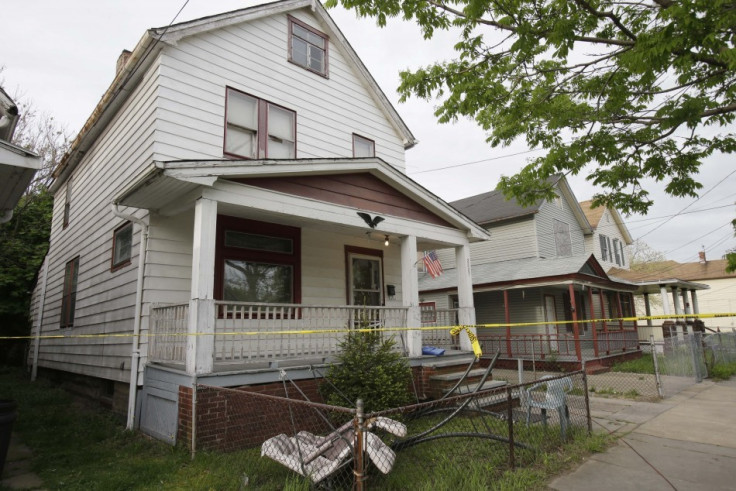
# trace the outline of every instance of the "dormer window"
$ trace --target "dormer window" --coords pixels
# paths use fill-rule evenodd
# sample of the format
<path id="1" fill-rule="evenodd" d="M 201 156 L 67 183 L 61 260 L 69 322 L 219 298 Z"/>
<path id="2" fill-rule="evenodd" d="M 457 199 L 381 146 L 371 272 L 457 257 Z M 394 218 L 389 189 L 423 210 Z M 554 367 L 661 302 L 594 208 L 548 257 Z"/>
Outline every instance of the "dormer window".
<path id="1" fill-rule="evenodd" d="M 328 37 L 323 33 L 294 18 L 289 15 L 289 61 L 317 74 L 327 77 L 328 73 Z"/>

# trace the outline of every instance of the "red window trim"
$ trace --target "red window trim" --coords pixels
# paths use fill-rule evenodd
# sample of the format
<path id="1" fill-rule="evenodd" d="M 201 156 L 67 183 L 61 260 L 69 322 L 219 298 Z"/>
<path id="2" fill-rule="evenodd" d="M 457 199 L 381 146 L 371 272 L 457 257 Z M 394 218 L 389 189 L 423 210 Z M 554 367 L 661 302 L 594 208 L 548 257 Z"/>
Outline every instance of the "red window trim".
<path id="1" fill-rule="evenodd" d="M 256 96 L 247 92 L 240 90 L 230 86 L 226 86 L 223 143 L 223 155 L 237 159 L 253 160 L 266 159 L 270 158 L 268 155 L 268 109 L 269 105 L 277 107 L 294 114 L 294 125 L 293 129 L 294 139 L 294 158 L 296 158 L 298 149 L 297 146 L 297 112 L 287 107 Z M 258 124 L 257 135 L 257 140 L 256 159 L 226 151 L 227 143 L 228 101 L 230 90 L 234 91 L 257 100 L 258 113 L 257 120 Z M 263 149 L 263 157 L 261 157 L 261 149 Z"/>
<path id="2" fill-rule="evenodd" d="M 375 157 L 376 155 L 376 147 L 375 140 L 366 137 L 356 133 L 352 133 L 352 152 L 353 158 L 356 158 L 355 149 L 355 143 L 356 137 L 361 139 L 372 143 L 373 149 L 373 155 L 369 156 L 371 157 Z"/>
<path id="3" fill-rule="evenodd" d="M 62 300 L 60 316 L 60 328 L 69 328 L 73 327 L 75 318 L 76 300 L 78 281 L 78 273 L 80 256 L 77 256 L 65 264 L 63 285 Z M 71 268 L 71 273 L 67 273 Z M 66 281 L 69 276 L 69 282 Z"/>
<path id="4" fill-rule="evenodd" d="M 384 290 L 385 288 L 384 261 L 383 250 L 360 247 L 357 246 L 345 245 L 345 267 L 346 301 L 346 305 L 353 305 L 350 293 L 351 291 L 350 277 L 351 277 L 350 271 L 351 266 L 350 261 L 350 254 L 358 254 L 377 257 L 381 259 L 381 305 L 385 306 L 386 295 Z"/>
<path id="5" fill-rule="evenodd" d="M 436 301 L 428 301 L 419 303 L 420 311 L 420 317 L 421 323 L 435 323 L 437 320 L 437 316 Z M 428 314 L 426 318 L 425 319 L 425 314 Z M 424 307 L 432 307 L 430 308 L 422 308 Z"/>
<path id="6" fill-rule="evenodd" d="M 131 264 L 132 254 L 132 242 L 133 232 L 132 228 L 133 224 L 129 221 L 127 221 L 116 228 L 113 233 L 112 244 L 111 256 L 110 265 L 110 271 L 114 272 L 123 268 Z M 115 251 L 117 243 L 117 238 L 118 234 L 126 227 L 130 227 L 131 231 L 131 252 L 130 256 L 126 259 L 116 264 L 115 262 Z"/>
<path id="7" fill-rule="evenodd" d="M 310 72 L 325 78 L 329 80 L 329 36 L 322 32 L 292 16 L 287 14 L 288 22 L 289 20 L 288 31 L 287 48 L 288 52 L 288 56 L 287 60 L 291 63 Z M 293 24 L 296 24 L 305 29 L 324 39 L 325 43 L 324 54 L 324 73 L 315 70 L 308 66 L 305 66 L 294 61 L 292 55 L 292 48 Z"/>
<path id="8" fill-rule="evenodd" d="M 222 215 L 218 215 L 217 220 L 214 281 L 215 281 L 215 299 L 224 300 L 224 291 L 223 276 L 225 259 L 248 259 L 252 260 L 293 266 L 293 304 L 301 304 L 301 228 Z M 287 254 L 228 247 L 224 245 L 225 234 L 226 230 L 232 230 L 253 233 L 275 237 L 292 239 L 293 249 L 292 254 Z"/>

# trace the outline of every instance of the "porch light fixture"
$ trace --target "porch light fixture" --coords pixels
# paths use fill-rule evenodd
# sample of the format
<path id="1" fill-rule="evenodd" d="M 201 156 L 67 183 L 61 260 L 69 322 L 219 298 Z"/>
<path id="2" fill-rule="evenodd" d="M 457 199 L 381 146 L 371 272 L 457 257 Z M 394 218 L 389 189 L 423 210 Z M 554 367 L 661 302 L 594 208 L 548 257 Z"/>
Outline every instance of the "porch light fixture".
<path id="1" fill-rule="evenodd" d="M 384 246 L 388 247 L 389 245 L 389 235 L 385 235 Z"/>

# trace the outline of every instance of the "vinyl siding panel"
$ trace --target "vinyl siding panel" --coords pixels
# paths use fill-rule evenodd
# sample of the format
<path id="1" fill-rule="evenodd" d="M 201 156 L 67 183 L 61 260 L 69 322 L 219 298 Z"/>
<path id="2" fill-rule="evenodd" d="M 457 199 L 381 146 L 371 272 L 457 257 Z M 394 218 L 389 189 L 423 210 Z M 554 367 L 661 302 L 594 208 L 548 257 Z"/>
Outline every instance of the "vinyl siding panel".
<path id="1" fill-rule="evenodd" d="M 572 248 L 572 256 L 581 255 L 585 254 L 585 250 L 584 235 L 580 226 L 568 203 L 565 199 L 560 199 L 558 203 L 548 201 L 542 204 L 539 211 L 536 215 L 535 221 L 537 229 L 537 239 L 538 243 L 539 257 L 546 258 L 557 257 L 557 251 L 554 230 L 554 221 L 558 220 L 568 225 L 570 232 L 570 240 Z"/>
<path id="2" fill-rule="evenodd" d="M 535 222 L 532 218 L 506 223 L 485 228 L 490 232 L 491 240 L 470 244 L 471 256 L 471 265 L 482 264 L 501 261 L 534 257 L 537 255 L 537 246 Z M 456 268 L 455 249 L 444 249 L 437 252 L 444 269 Z"/>
<path id="3" fill-rule="evenodd" d="M 157 71 L 155 63 L 109 125 L 86 154 L 72 176 L 71 199 L 69 226 L 63 229 L 63 212 L 67 189 L 64 185 L 55 196 L 50 245 L 48 256 L 49 265 L 42 331 L 43 335 L 116 334 L 132 332 L 140 233 L 140 227 L 134 224 L 131 264 L 114 272 L 110 272 L 113 232 L 124 221 L 113 214 L 109 205 L 116 193 L 152 161 L 155 136 L 155 108 Z M 64 370 L 97 377 L 104 377 L 123 382 L 128 381 L 132 337 L 100 337 L 91 338 L 41 339 L 38 366 Z M 63 330 L 59 328 L 65 264 L 76 256 L 80 256 L 74 326 Z"/>
<path id="4" fill-rule="evenodd" d="M 595 256 L 605 270 L 615 267 L 623 269 L 630 269 L 630 255 L 629 248 L 626 244 L 622 233 L 608 209 L 606 209 L 603 214 L 592 236 L 586 237 L 586 252 Z M 624 264 L 617 263 L 615 259 L 615 255 L 604 260 L 601 248 L 600 239 L 601 234 L 608 237 L 612 245 L 615 238 L 623 245 L 624 257 Z"/>

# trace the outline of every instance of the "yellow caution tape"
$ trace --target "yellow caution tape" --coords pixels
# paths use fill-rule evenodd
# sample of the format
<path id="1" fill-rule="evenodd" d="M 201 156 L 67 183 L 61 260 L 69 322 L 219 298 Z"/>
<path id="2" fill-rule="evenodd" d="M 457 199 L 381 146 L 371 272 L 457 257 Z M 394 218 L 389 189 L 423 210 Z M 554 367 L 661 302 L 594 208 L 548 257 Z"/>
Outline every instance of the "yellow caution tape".
<path id="1" fill-rule="evenodd" d="M 469 326 L 455 326 L 450 331 L 450 335 L 454 336 L 458 335 L 463 329 L 467 332 L 473 351 L 478 360 L 482 355 L 482 351 L 477 337 L 472 331 Z"/>
<path id="2" fill-rule="evenodd" d="M 455 335 L 465 328 L 468 333 L 472 343 L 477 343 L 477 337 L 470 331 L 470 327 L 485 329 L 499 329 L 551 325 L 562 325 L 588 323 L 610 323 L 643 321 L 650 320 L 699 319 L 736 317 L 736 312 L 731 313 L 677 314 L 612 318 L 582 319 L 575 321 L 547 321 L 516 323 L 488 323 L 469 326 L 448 325 L 442 326 L 408 327 L 375 327 L 359 329 L 339 328 L 301 330 L 294 329 L 267 331 L 258 330 L 252 331 L 212 332 L 204 333 L 200 332 L 194 333 L 187 332 L 158 334 L 152 333 L 108 333 L 86 334 L 67 332 L 59 334 L 53 334 L 18 336 L 0 336 L 0 340 L 64 339 L 126 338 L 180 337 L 197 336 L 264 336 L 321 334 L 359 332 L 386 332 L 450 330 L 451 334 Z M 476 348 L 480 351 L 480 345 Z"/>

